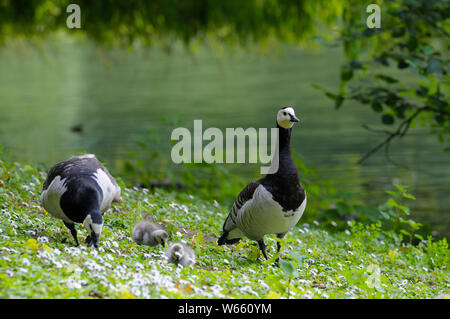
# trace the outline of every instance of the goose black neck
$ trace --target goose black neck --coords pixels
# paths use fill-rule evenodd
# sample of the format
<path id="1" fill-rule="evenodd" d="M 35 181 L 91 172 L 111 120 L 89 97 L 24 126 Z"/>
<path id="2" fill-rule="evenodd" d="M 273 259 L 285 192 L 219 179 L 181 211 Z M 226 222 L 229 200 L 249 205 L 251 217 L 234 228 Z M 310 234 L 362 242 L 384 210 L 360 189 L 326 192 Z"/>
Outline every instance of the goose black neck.
<path id="1" fill-rule="evenodd" d="M 297 169 L 291 155 L 290 146 L 291 128 L 287 129 L 280 127 L 277 122 L 278 134 L 278 150 L 279 154 L 278 171 L 269 178 L 279 179 L 280 177 L 284 184 L 285 183 L 298 184 Z"/>
<path id="2" fill-rule="evenodd" d="M 291 128 L 287 129 L 280 127 L 277 122 L 277 127 L 279 130 L 278 140 L 279 146 L 279 153 L 282 154 L 290 154 L 290 144 Z"/>

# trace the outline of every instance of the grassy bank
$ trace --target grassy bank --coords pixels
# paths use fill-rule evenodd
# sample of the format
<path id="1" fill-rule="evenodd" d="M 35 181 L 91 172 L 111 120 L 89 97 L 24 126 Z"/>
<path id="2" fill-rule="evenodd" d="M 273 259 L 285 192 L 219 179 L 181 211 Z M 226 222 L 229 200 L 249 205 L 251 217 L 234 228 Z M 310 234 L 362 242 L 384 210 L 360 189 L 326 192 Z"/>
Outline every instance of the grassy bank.
<path id="1" fill-rule="evenodd" d="M 116 205 L 105 214 L 105 223 L 98 250 L 88 249 L 84 243 L 78 248 L 73 246 L 73 239 L 61 221 L 51 217 L 39 206 L 39 197 L 45 174 L 30 166 L 24 166 L 0 161 L 0 298 L 295 298 L 430 298 L 443 293 L 449 293 L 450 282 L 448 276 L 449 252 L 446 240 L 434 241 L 429 237 L 416 245 L 405 244 L 400 233 L 382 230 L 379 223 L 364 226 L 350 221 L 345 230 L 337 232 L 324 231 L 319 223 L 301 223 L 284 238 L 281 267 L 272 266 L 273 260 L 263 261 L 255 243 L 248 240 L 234 246 L 216 246 L 216 240 L 229 207 L 223 207 L 213 200 L 203 200 L 192 195 L 171 193 L 159 190 L 150 193 L 147 189 L 123 188 L 123 203 Z M 167 264 L 160 259 L 163 249 L 136 245 L 131 239 L 131 229 L 140 218 L 140 212 L 150 213 L 157 221 L 167 225 L 171 242 L 183 240 L 193 246 L 197 254 L 197 264 L 192 268 L 182 268 Z M 274 260 L 276 243 L 274 236 L 267 236 L 268 253 Z M 86 232 L 78 225 L 79 239 L 86 238 Z"/>

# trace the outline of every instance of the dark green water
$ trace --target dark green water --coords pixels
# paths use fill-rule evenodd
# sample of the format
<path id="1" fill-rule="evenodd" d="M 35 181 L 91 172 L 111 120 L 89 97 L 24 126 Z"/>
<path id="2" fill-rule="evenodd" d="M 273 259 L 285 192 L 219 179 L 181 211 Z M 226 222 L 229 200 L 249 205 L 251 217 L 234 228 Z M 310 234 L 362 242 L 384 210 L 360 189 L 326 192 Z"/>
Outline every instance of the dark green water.
<path id="1" fill-rule="evenodd" d="M 276 112 L 280 106 L 293 105 L 303 124 L 294 128 L 292 141 L 294 149 L 303 156 L 306 164 L 317 169 L 320 180 L 332 180 L 335 185 L 364 199 L 371 204 L 381 204 L 386 198 L 384 190 L 391 188 L 392 182 L 405 184 L 418 199 L 412 205 L 413 217 L 432 225 L 439 236 L 449 236 L 449 212 L 450 172 L 449 159 L 436 139 L 421 128 L 411 129 L 410 135 L 392 145 L 392 158 L 413 168 L 406 170 L 387 163 L 382 151 L 360 166 L 355 165 L 356 161 L 384 137 L 362 129 L 362 123 L 379 125 L 380 121 L 366 106 L 347 104 L 339 111 L 334 111 L 331 101 L 310 85 L 315 83 L 333 90 L 337 89 L 340 64 L 343 59 L 340 49 L 327 49 L 317 53 L 308 53 L 295 48 L 286 48 L 284 54 L 259 55 L 248 51 L 228 52 L 219 57 L 212 49 L 202 48 L 194 56 L 181 49 L 168 55 L 156 49 L 143 52 L 108 52 L 107 57 L 89 45 L 61 44 L 46 43 L 41 51 L 27 47 L 20 50 L 5 49 L 0 54 L 0 144 L 10 149 L 14 159 L 23 162 L 39 162 L 50 165 L 80 151 L 94 152 L 113 165 L 136 147 L 133 139 L 146 133 L 149 126 L 162 132 L 161 141 L 155 148 L 161 149 L 170 157 L 169 133 L 173 128 L 161 123 L 160 118 L 181 120 L 181 125 L 191 128 L 195 119 L 203 119 L 203 127 L 272 127 Z M 72 132 L 70 128 L 81 123 L 85 126 L 81 134 Z M 259 165 L 252 165 L 248 167 L 249 174 L 259 169 Z"/>

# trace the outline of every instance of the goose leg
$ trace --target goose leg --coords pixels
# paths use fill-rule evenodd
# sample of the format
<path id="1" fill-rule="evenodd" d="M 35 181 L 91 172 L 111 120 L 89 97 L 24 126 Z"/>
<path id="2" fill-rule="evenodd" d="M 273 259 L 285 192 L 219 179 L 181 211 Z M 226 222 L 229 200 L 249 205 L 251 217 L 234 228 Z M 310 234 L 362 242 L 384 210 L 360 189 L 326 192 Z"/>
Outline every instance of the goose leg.
<path id="1" fill-rule="evenodd" d="M 263 239 L 260 240 L 256 242 L 258 243 L 258 244 L 261 251 L 262 251 L 263 255 L 267 261 L 268 259 L 266 252 L 266 246 Z"/>
<path id="2" fill-rule="evenodd" d="M 286 234 L 287 233 L 281 233 L 276 235 L 278 239 L 282 239 Z M 280 241 L 277 241 L 277 253 L 279 253 L 281 248 L 281 246 Z"/>
<path id="3" fill-rule="evenodd" d="M 281 249 L 281 245 L 279 240 L 277 240 L 277 253 L 278 255 Z M 278 239 L 282 239 L 285 235 L 287 233 L 279 233 L 281 234 L 276 234 L 276 235 Z M 279 266 L 279 261 L 280 257 L 278 256 L 275 261 L 275 265 L 278 266 Z"/>
<path id="4" fill-rule="evenodd" d="M 72 223 L 68 223 L 64 222 L 65 226 L 69 229 L 72 235 L 75 240 L 76 244 L 76 246 L 79 246 L 79 243 L 77 237 L 77 232 L 75 228 L 75 225 Z"/>
<path id="5" fill-rule="evenodd" d="M 85 241 L 89 248 L 92 244 L 92 239 L 90 235 L 88 235 L 85 240 Z"/>

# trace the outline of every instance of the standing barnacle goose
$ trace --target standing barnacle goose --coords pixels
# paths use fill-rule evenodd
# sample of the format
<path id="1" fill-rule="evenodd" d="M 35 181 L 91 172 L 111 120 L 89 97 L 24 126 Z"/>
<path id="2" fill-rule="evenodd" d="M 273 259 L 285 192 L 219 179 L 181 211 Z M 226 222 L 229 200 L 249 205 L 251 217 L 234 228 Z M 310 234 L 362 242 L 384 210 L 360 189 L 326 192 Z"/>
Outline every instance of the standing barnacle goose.
<path id="1" fill-rule="evenodd" d="M 61 219 L 70 231 L 75 240 L 77 247 L 79 244 L 74 223 L 83 223 L 88 233 L 86 240 L 87 245 L 97 247 L 103 224 L 102 212 L 111 207 L 112 202 L 122 202 L 120 194 L 121 190 L 117 183 L 107 170 L 96 158 L 92 153 L 87 155 L 75 156 L 65 161 L 58 163 L 51 168 L 45 181 L 40 199 L 42 206 L 54 217 Z"/>
<path id="2" fill-rule="evenodd" d="M 223 225 L 223 233 L 218 241 L 219 245 L 236 243 L 244 236 L 256 241 L 265 258 L 268 260 L 263 236 L 267 234 L 276 234 L 278 238 L 283 238 L 286 233 L 296 225 L 305 210 L 306 202 L 306 194 L 299 180 L 297 169 L 290 153 L 290 137 L 293 124 L 299 121 L 292 107 L 286 107 L 279 110 L 277 116 L 278 140 L 278 153 L 279 163 L 278 170 L 273 174 L 268 174 L 262 178 L 247 185 L 240 193 L 234 203 Z M 277 246 L 277 253 L 281 247 L 278 241 Z"/>

